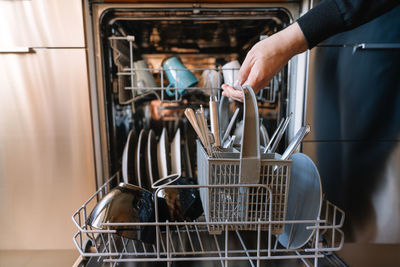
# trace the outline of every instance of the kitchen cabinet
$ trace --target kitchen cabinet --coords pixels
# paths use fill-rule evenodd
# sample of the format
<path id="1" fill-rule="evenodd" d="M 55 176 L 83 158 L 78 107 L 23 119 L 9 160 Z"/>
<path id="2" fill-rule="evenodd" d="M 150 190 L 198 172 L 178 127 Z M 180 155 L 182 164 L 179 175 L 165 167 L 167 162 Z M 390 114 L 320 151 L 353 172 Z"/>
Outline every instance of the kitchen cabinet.
<path id="1" fill-rule="evenodd" d="M 73 211 L 88 195 L 95 190 L 91 119 L 86 56 L 82 9 L 82 1 L 19 0 L 15 1 L 0 1 L 0 129 L 0 212 L 7 215 L 0 218 L 2 237 L 0 241 L 0 250 L 38 250 L 72 249 L 71 236 L 75 233 L 70 218 Z"/>
<path id="2" fill-rule="evenodd" d="M 84 47 L 85 45 L 81 1 L 75 0 L 76 1 L 60 0 L 55 1 L 49 0 L 18 0 L 14 1 L 0 1 L 0 51 L 9 50 L 13 51 L 18 47 Z"/>
<path id="3" fill-rule="evenodd" d="M 95 189 L 90 107 L 85 49 L 37 49 L 34 53 L 20 54 L 0 54 L 0 204 L 2 237 L 0 241 L 0 249 L 71 249 L 73 245 L 71 238 L 75 230 L 70 218 L 73 212 Z"/>

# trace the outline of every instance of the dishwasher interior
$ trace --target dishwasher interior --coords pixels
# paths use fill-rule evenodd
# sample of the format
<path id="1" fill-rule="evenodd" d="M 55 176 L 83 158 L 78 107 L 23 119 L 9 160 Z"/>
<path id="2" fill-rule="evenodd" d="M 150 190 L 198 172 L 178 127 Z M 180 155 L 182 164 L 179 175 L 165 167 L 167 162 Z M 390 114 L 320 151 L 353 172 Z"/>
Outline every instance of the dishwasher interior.
<path id="1" fill-rule="evenodd" d="M 256 42 L 288 25 L 290 19 L 286 13 L 281 10 L 262 12 L 257 19 L 248 20 L 252 12 L 241 12 L 227 11 L 223 13 L 216 11 L 202 11 L 202 17 L 193 16 L 193 10 L 174 12 L 135 12 L 114 10 L 110 13 L 112 23 L 105 23 L 103 31 L 102 42 L 104 56 L 105 90 L 109 153 L 109 175 L 121 169 L 120 160 L 129 129 L 151 128 L 160 136 L 163 127 L 167 127 L 169 137 L 174 136 L 174 132 L 184 117 L 183 112 L 186 107 L 208 106 L 209 97 L 213 90 L 220 99 L 221 93 L 221 88 L 204 88 L 200 83 L 196 86 L 188 89 L 188 93 L 184 95 L 176 94 L 170 96 L 165 92 L 169 82 L 162 70 L 162 61 L 171 56 L 178 56 L 187 68 L 200 78 L 205 70 L 220 70 L 223 65 L 233 60 L 243 61 L 247 53 Z M 281 118 L 285 117 L 288 112 L 288 70 L 287 66 L 257 96 L 259 100 L 260 115 L 263 124 L 269 133 L 273 133 Z M 138 94 L 139 87 L 135 87 L 135 78 L 130 63 L 145 59 L 149 71 L 154 75 L 157 85 L 153 88 L 148 88 L 147 94 Z M 194 138 L 189 138 L 191 147 L 195 145 Z M 172 110 L 175 112 L 162 112 L 162 110 Z M 190 153 L 193 157 L 196 153 Z M 220 77 L 221 83 L 224 78 Z"/>
<path id="2" fill-rule="evenodd" d="M 289 135 L 285 133 L 274 154 L 261 158 L 270 164 L 263 167 L 265 182 L 240 186 L 220 181 L 211 186 L 198 183 L 199 176 L 208 176 L 208 172 L 214 172 L 218 177 L 223 171 L 218 166 L 227 156 L 230 161 L 238 160 L 235 153 L 218 154 L 215 159 L 217 167 L 211 166 L 214 154 L 205 155 L 203 164 L 200 159 L 205 151 L 202 147 L 195 131 L 185 115 L 185 109 L 203 110 L 205 117 L 210 118 L 210 97 L 218 100 L 221 131 L 225 129 L 234 113 L 238 108 L 237 119 L 230 132 L 237 138 L 228 138 L 234 151 L 240 150 L 244 128 L 245 107 L 242 103 L 222 98 L 220 86 L 230 76 L 224 71 L 234 74 L 237 68 L 223 69 L 224 64 L 234 61 L 243 62 L 247 53 L 254 44 L 289 25 L 292 20 L 290 13 L 284 8 L 163 8 L 138 8 L 120 7 L 105 10 L 99 19 L 95 34 L 97 88 L 100 123 L 103 179 L 97 179 L 98 190 L 72 217 L 79 230 L 73 239 L 83 258 L 97 260 L 112 266 L 128 262 L 174 262 L 191 261 L 212 262 L 224 266 L 239 262 L 252 266 L 266 260 L 301 260 L 305 265 L 318 264 L 318 259 L 330 252 L 340 249 L 343 244 L 343 233 L 340 229 L 343 223 L 344 212 L 328 201 L 323 202 L 319 216 L 313 220 L 301 220 L 298 224 L 307 224 L 310 240 L 299 247 L 290 246 L 282 247 L 278 241 L 286 221 L 285 216 L 289 180 L 283 180 L 290 172 L 290 160 L 279 161 L 279 155 L 283 153 L 288 143 Z M 154 199 L 158 199 L 163 193 L 167 203 L 154 200 L 156 217 L 144 222 L 136 218 L 132 221 L 104 222 L 100 230 L 89 225 L 91 209 L 123 181 L 125 175 L 130 183 L 140 186 L 152 192 Z M 272 79 L 268 85 L 255 95 L 259 127 L 266 130 L 259 132 L 259 146 L 266 147 L 278 125 L 292 112 L 290 102 L 290 86 L 294 74 L 288 64 Z M 150 139 L 153 134 L 156 143 L 165 142 L 167 160 L 164 173 L 159 158 L 149 166 L 144 163 L 148 154 L 135 151 L 135 169 L 124 171 L 124 154 L 127 149 L 127 140 L 133 139 L 137 143 Z M 184 195 L 186 191 L 199 201 L 190 214 L 184 216 L 171 212 L 165 216 L 162 211 L 170 208 L 166 192 Z M 178 59 L 185 66 L 176 68 L 175 86 L 165 65 L 172 58 Z M 187 178 L 185 183 L 169 180 L 161 186 L 153 188 L 150 184 L 175 173 Z M 180 71 L 182 81 L 191 73 L 198 81 L 189 86 L 178 87 Z M 204 200 L 213 191 L 213 198 L 222 197 L 210 204 Z M 253 215 L 248 211 L 233 211 L 244 206 L 254 208 Z M 173 155 L 178 131 L 179 157 Z M 148 144 L 148 151 L 158 152 L 159 147 Z M 150 242 L 144 235 L 145 230 L 151 232 Z M 211 222 L 212 209 L 218 218 Z M 227 204 L 223 201 L 239 202 L 243 204 Z M 282 179 L 273 184 L 269 179 Z M 154 170 L 150 179 L 148 169 Z M 225 196 L 226 190 L 235 194 Z M 135 232 L 142 234 L 139 238 Z"/>

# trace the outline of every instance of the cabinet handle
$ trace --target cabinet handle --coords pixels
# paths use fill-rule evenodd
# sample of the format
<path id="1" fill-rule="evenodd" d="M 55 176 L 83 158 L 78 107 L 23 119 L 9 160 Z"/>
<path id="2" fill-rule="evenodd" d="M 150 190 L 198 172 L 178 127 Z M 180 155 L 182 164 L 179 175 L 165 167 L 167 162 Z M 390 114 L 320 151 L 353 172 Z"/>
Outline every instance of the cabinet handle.
<path id="1" fill-rule="evenodd" d="M 400 49 L 400 43 L 362 43 L 357 45 L 356 46 L 355 44 L 354 49 L 369 50 L 376 49 L 381 50 Z"/>
<path id="2" fill-rule="evenodd" d="M 34 48 L 30 47 L 12 47 L 8 48 L 0 48 L 0 54 L 20 54 L 33 53 L 35 52 Z"/>

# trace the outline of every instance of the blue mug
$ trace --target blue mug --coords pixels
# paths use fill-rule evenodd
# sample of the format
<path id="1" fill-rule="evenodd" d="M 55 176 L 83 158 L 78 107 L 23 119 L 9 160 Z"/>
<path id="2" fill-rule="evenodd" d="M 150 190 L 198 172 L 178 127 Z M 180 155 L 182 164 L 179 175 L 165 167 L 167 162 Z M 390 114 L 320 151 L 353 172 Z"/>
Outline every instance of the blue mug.
<path id="1" fill-rule="evenodd" d="M 166 74 L 170 84 L 167 87 L 166 93 L 170 96 L 174 96 L 175 94 L 174 90 L 169 90 L 171 87 L 178 91 L 178 95 L 182 95 L 186 88 L 194 86 L 198 83 L 198 80 L 193 73 L 186 68 L 181 61 L 177 57 L 173 56 L 164 61 L 162 66 Z"/>

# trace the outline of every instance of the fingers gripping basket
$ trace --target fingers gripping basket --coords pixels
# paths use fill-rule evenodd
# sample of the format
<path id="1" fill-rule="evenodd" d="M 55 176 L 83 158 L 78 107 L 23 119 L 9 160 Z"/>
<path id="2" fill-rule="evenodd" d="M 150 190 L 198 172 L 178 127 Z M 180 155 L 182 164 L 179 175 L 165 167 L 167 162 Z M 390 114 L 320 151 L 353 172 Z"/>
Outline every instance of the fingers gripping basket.
<path id="1" fill-rule="evenodd" d="M 220 152 L 218 158 L 209 157 L 201 144 L 197 142 L 198 183 L 204 187 L 199 190 L 207 222 L 236 222 L 229 227 L 230 230 L 257 230 L 259 225 L 250 222 L 266 222 L 261 225 L 261 230 L 268 230 L 268 221 L 284 221 L 285 217 L 290 175 L 291 160 L 280 160 L 278 154 L 261 154 L 259 142 L 259 121 L 257 104 L 254 92 L 248 85 L 242 88 L 244 96 L 244 127 L 240 152 L 232 153 Z M 272 223 L 271 228 L 272 234 L 280 234 L 283 230 L 283 223 Z M 209 231 L 213 233 L 220 233 L 224 228 L 223 224 L 210 224 Z M 206 186 L 225 185 L 224 187 L 208 187 Z"/>

